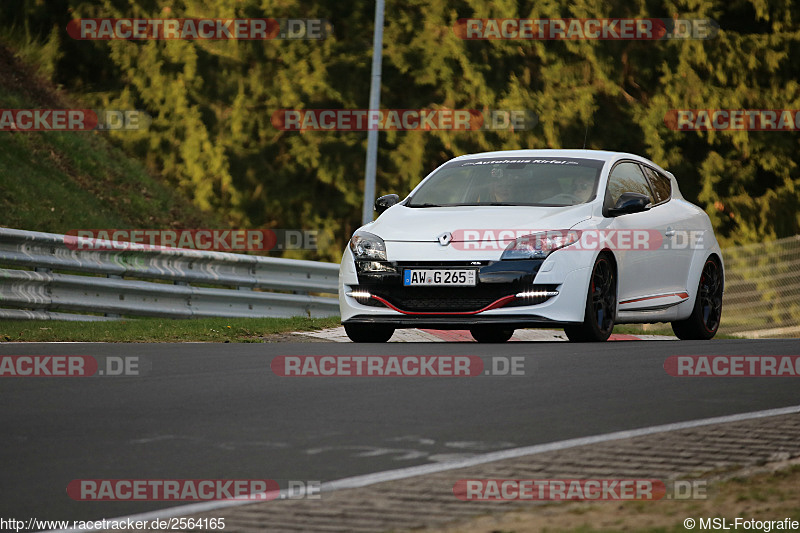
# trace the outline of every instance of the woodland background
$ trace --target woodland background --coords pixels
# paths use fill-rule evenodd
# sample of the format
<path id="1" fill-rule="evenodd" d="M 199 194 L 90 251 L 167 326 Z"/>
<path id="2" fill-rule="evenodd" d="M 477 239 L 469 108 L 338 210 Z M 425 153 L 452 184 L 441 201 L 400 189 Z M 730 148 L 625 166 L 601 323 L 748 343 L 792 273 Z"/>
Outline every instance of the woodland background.
<path id="1" fill-rule="evenodd" d="M 677 132 L 665 127 L 665 112 L 678 108 L 800 109 L 800 3 L 789 0 L 698 0 L 570 1 L 388 0 L 386 5 L 381 108 L 524 109 L 538 113 L 539 125 L 528 131 L 479 131 L 381 132 L 377 180 L 377 195 L 395 192 L 403 196 L 435 167 L 454 156 L 481 151 L 526 148 L 581 148 L 588 124 L 588 148 L 631 152 L 647 157 L 676 174 L 685 197 L 706 209 L 724 245 L 765 241 L 800 233 L 800 135 L 796 132 Z M 284 132 L 271 125 L 272 112 L 281 108 L 368 108 L 374 2 L 359 0 L 96 0 L 7 0 L 0 3 L 1 37 L 46 78 L 91 108 L 144 109 L 155 119 L 146 131 L 111 133 L 113 142 L 198 208 L 233 227 L 319 229 L 323 249 L 306 257 L 337 262 L 352 231 L 360 225 L 367 133 L 363 132 Z M 288 41 L 76 41 L 65 33 L 69 20 L 84 17 L 325 18 L 333 24 L 333 34 L 324 40 Z M 465 18 L 712 18 L 722 27 L 717 37 L 706 40 L 622 41 L 465 41 L 454 35 L 454 21 Z"/>

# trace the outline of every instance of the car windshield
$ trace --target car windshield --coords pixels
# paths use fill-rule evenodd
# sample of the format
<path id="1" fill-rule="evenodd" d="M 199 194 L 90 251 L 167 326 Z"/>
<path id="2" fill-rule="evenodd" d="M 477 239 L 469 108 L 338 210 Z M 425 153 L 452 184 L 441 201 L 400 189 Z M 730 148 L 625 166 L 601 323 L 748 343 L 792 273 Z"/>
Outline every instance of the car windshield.
<path id="1" fill-rule="evenodd" d="M 458 160 L 445 165 L 428 178 L 413 194 L 407 203 L 406 207 L 435 207 L 499 205 L 548 206 L 553 207 L 575 205 L 591 201 L 597 195 L 597 184 L 604 161 L 579 158 L 534 157 L 522 158 L 513 157 Z"/>

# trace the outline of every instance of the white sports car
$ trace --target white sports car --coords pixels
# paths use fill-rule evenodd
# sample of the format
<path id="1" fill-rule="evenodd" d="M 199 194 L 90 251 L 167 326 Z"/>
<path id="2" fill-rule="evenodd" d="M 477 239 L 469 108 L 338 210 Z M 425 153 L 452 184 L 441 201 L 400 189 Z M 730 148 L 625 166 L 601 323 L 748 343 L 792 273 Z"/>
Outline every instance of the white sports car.
<path id="1" fill-rule="evenodd" d="M 720 325 L 724 279 L 722 255 L 706 212 L 683 199 L 674 176 L 651 161 L 632 154 L 586 150 L 517 150 L 460 156 L 436 168 L 402 202 L 397 195 L 385 195 L 374 202 L 380 217 L 355 231 L 341 261 L 339 287 L 341 318 L 348 336 L 355 342 L 386 342 L 397 328 L 468 329 L 478 342 L 505 342 L 517 328 L 538 327 L 563 328 L 571 341 L 605 341 L 616 323 L 669 322 L 680 339 L 711 339 Z"/>

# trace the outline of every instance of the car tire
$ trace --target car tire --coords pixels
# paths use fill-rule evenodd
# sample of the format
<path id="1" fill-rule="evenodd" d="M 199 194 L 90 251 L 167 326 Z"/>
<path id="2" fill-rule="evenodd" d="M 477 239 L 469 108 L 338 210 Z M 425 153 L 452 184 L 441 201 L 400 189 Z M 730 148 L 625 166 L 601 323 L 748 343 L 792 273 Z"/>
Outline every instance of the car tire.
<path id="1" fill-rule="evenodd" d="M 390 326 L 362 324 L 345 324 L 344 327 L 346 333 L 350 340 L 357 343 L 383 343 L 388 341 L 394 333 L 395 329 Z"/>
<path id="2" fill-rule="evenodd" d="M 672 330 L 680 340 L 708 340 L 714 337 L 719 327 L 722 311 L 722 298 L 724 287 L 724 277 L 722 267 L 716 259 L 708 258 L 704 266 L 701 274 L 692 314 L 685 320 L 672 322 Z"/>
<path id="3" fill-rule="evenodd" d="M 489 326 L 477 326 L 470 329 L 470 333 L 475 340 L 480 343 L 502 343 L 508 341 L 513 335 L 515 329 L 505 329 Z"/>
<path id="4" fill-rule="evenodd" d="M 600 254 L 596 260 L 592 270 L 589 284 L 583 323 L 565 327 L 564 330 L 569 340 L 573 342 L 599 342 L 606 341 L 612 333 L 616 314 L 617 296 L 617 287 L 616 270 L 613 262 L 607 254 Z"/>

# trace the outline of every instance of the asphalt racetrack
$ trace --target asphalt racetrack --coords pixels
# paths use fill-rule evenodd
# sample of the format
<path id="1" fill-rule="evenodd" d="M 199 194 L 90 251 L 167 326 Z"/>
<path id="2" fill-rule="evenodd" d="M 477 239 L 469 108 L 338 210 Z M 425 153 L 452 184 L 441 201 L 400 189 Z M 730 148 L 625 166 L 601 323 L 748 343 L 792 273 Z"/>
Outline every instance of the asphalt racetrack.
<path id="1" fill-rule="evenodd" d="M 624 430 L 800 404 L 799 378 L 683 378 L 668 376 L 663 364 L 672 355 L 800 355 L 799 340 L 647 341 L 588 344 L 547 342 L 482 345 L 474 343 L 397 343 L 377 345 L 334 343 L 206 344 L 1 344 L 0 355 L 75 355 L 139 357 L 146 374 L 138 377 L 46 378 L 3 377 L 2 382 L 2 492 L 0 516 L 60 520 L 82 520 L 116 517 L 176 506 L 176 502 L 80 502 L 68 498 L 65 487 L 74 479 L 260 479 L 329 481 L 345 477 L 455 459 L 488 452 Z M 280 355 L 479 355 L 488 369 L 491 357 L 524 357 L 524 375 L 511 377 L 279 377 L 271 371 L 270 362 Z"/>

